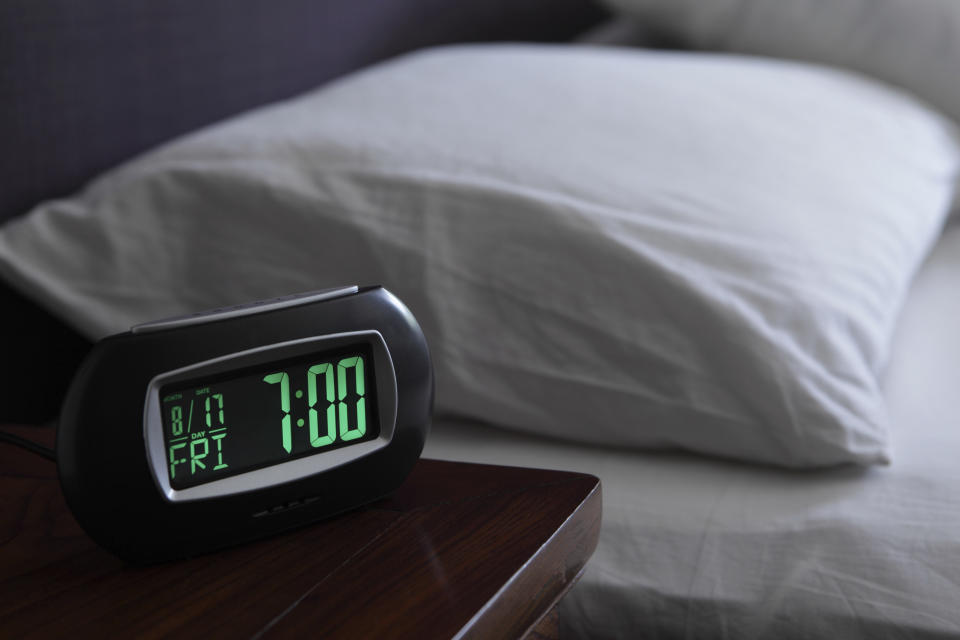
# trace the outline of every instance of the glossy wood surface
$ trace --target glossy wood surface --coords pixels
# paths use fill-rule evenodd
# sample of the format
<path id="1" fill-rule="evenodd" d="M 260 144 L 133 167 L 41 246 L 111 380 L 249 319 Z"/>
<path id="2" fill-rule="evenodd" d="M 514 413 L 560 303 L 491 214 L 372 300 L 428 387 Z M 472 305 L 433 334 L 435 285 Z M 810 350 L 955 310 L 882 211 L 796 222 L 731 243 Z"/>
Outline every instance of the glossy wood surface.
<path id="1" fill-rule="evenodd" d="M 260 542 L 180 562 L 144 568 L 129 567 L 95 545 L 79 528 L 63 501 L 53 463 L 8 444 L 0 442 L 0 637 L 178 637 L 501 638 L 549 635 L 557 620 L 549 616 L 537 626 L 575 581 L 596 546 L 602 513 L 599 480 L 584 474 L 422 460 L 403 486 L 391 497 L 357 511 Z M 52 429 L 7 426 L 2 429 L 51 445 Z"/>

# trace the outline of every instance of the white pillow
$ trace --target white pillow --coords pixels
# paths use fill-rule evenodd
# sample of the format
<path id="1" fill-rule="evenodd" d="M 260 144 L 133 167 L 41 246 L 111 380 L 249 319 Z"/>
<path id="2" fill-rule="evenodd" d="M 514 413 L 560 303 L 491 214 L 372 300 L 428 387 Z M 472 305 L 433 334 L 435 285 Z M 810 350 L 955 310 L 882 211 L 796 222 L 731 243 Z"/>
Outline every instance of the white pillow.
<path id="1" fill-rule="evenodd" d="M 646 29 L 659 31 L 675 39 L 678 44 L 698 49 L 767 55 L 842 66 L 868 74 L 910 90 L 960 122 L 960 1 L 949 0 L 709 0 L 604 0 L 611 8 L 638 19 Z"/>
<path id="2" fill-rule="evenodd" d="M 674 448 L 790 466 L 887 461 L 886 413 L 877 384 L 902 296 L 947 213 L 958 165 L 958 147 L 943 119 L 896 92 L 843 73 L 794 64 L 734 57 L 537 46 L 475 46 L 432 51 L 396 60 L 297 99 L 247 115 L 180 140 L 108 174 L 75 199 L 47 203 L 0 233 L 0 271 L 91 336 L 102 336 L 154 318 L 326 286 L 383 283 L 409 305 L 426 331 L 436 369 L 438 409 L 512 428 L 611 446 Z"/>

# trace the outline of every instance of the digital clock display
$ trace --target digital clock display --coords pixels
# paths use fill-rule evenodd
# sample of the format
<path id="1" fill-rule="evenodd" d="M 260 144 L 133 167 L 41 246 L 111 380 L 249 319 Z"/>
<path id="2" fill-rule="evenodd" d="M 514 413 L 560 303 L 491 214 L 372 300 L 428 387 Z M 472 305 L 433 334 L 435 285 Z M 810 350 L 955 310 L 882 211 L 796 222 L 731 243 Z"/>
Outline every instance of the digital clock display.
<path id="1" fill-rule="evenodd" d="M 376 439 L 380 433 L 372 353 L 369 344 L 357 344 L 343 348 L 269 363 L 224 374 L 168 384 L 160 389 L 166 465 L 171 488 L 180 490 L 268 466 Z"/>

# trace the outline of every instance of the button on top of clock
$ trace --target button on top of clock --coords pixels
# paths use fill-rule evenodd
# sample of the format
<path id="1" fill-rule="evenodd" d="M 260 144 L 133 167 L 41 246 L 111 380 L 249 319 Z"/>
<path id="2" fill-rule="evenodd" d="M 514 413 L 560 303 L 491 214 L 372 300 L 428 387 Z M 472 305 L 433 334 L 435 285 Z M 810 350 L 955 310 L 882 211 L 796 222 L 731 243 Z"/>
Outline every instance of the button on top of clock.
<path id="1" fill-rule="evenodd" d="M 137 325 L 131 328 L 131 332 L 136 334 L 189 326 L 211 322 L 311 303 L 354 294 L 358 293 L 358 286 L 349 286 L 332 288 L 285 296 L 199 312 L 183 316 L 168 318 Z"/>

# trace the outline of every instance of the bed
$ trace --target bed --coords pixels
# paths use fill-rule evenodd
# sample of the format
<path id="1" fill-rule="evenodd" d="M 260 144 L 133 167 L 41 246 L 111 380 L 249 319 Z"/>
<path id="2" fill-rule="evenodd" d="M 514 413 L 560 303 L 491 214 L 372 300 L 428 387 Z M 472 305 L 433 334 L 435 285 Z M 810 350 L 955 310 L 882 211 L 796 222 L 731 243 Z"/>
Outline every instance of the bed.
<path id="1" fill-rule="evenodd" d="M 694 2 L 610 1 L 606 10 L 586 2 L 443 3 L 264 3 L 252 0 L 227 12 L 217 3 L 171 3 L 151 10 L 108 1 L 80 10 L 63 3 L 9 3 L 0 10 L 0 47 L 5 61 L 0 128 L 6 143 L 0 162 L 0 271 L 7 335 L 0 397 L 4 422 L 41 423 L 55 416 L 63 390 L 93 339 L 157 317 L 355 281 L 384 282 L 414 310 L 428 337 L 437 370 L 437 413 L 424 456 L 589 472 L 604 482 L 604 518 L 599 547 L 579 583 L 561 603 L 561 621 L 569 637 L 954 637 L 960 634 L 960 591 L 956 392 L 960 378 L 958 166 L 956 74 L 960 15 L 949 3 L 927 0 L 907 24 L 891 2 L 862 22 L 851 2 L 812 14 L 806 32 L 766 1 L 699 8 Z M 461 44 L 506 40 L 525 44 Z"/>
<path id="2" fill-rule="evenodd" d="M 542 440 L 463 421 L 437 424 L 424 452 L 431 457 L 577 470 L 597 474 L 604 483 L 604 517 L 600 544 L 578 585 L 561 604 L 562 618 L 576 637 L 954 637 L 958 634 L 956 552 L 958 519 L 956 453 L 960 444 L 954 407 L 960 348 L 955 329 L 959 300 L 956 292 L 960 255 L 960 223 L 952 222 L 916 280 L 896 339 L 893 358 L 884 380 L 884 395 L 892 412 L 894 464 L 880 469 L 842 468 L 811 473 L 773 470 L 679 455 L 625 452 Z"/>

